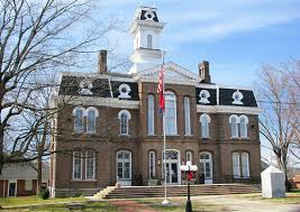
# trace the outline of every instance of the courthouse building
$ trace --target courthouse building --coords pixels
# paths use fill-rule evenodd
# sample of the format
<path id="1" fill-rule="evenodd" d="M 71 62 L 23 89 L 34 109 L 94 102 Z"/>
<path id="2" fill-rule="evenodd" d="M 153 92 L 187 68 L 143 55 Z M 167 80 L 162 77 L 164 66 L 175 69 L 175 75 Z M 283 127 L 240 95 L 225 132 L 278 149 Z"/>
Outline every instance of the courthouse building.
<path id="1" fill-rule="evenodd" d="M 64 110 L 58 113 L 53 123 L 57 130 L 52 139 L 52 149 L 57 152 L 51 156 L 50 183 L 50 188 L 52 195 L 57 196 L 77 194 L 91 194 L 117 182 L 123 185 L 146 185 L 150 182 L 163 182 L 163 140 L 162 117 L 159 111 L 157 88 L 158 82 L 158 75 L 161 69 L 163 52 L 160 46 L 160 37 L 165 25 L 161 20 L 156 8 L 144 7 L 138 7 L 129 31 L 133 38 L 133 52 L 130 58 L 132 65 L 128 73 L 107 72 L 107 54 L 105 50 L 99 52 L 98 70 L 89 73 L 65 72 L 61 74 L 60 87 L 53 97 L 53 104 L 62 104 L 62 99 L 69 99 L 64 106 Z M 183 184 L 183 177 L 180 171 L 180 165 L 190 160 L 199 167 L 196 176 L 196 183 L 210 184 L 214 183 L 255 182 L 259 181 L 260 171 L 260 147 L 258 121 L 259 108 L 252 90 L 239 87 L 218 85 L 214 83 L 210 76 L 209 62 L 204 61 L 198 65 L 198 70 L 188 70 L 174 62 L 166 61 L 164 65 L 165 77 L 166 125 L 165 129 L 167 145 L 166 158 L 166 175 L 168 184 Z"/>

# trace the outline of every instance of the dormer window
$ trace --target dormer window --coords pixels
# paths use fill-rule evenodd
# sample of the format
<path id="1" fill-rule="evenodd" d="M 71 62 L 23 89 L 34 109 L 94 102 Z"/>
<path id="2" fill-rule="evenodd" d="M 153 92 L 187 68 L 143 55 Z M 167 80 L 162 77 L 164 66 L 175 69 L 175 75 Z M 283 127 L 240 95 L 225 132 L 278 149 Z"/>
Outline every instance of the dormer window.
<path id="1" fill-rule="evenodd" d="M 211 102 L 207 99 L 210 97 L 210 93 L 206 90 L 201 90 L 199 96 L 200 98 L 199 103 L 208 104 Z"/>
<path id="2" fill-rule="evenodd" d="M 236 104 L 241 105 L 243 104 L 242 100 L 243 98 L 243 94 L 238 90 L 234 92 L 232 96 L 233 101 L 232 104 Z"/>
<path id="3" fill-rule="evenodd" d="M 153 35 L 149 34 L 147 36 L 147 48 L 152 49 L 152 36 Z"/>
<path id="4" fill-rule="evenodd" d="M 153 20 L 155 16 L 153 12 L 149 10 L 145 13 L 144 18 L 145 16 L 146 20 L 151 20 L 152 21 Z"/>
<path id="5" fill-rule="evenodd" d="M 130 86 L 127 84 L 121 84 L 119 87 L 119 93 L 120 93 L 118 97 L 119 98 L 123 98 L 127 99 L 132 97 L 128 94 L 131 92 Z"/>
<path id="6" fill-rule="evenodd" d="M 88 79 L 84 79 L 80 82 L 79 87 L 80 87 L 79 94 L 82 95 L 93 95 L 93 92 L 90 90 L 94 87 L 93 86 L 92 82 Z"/>

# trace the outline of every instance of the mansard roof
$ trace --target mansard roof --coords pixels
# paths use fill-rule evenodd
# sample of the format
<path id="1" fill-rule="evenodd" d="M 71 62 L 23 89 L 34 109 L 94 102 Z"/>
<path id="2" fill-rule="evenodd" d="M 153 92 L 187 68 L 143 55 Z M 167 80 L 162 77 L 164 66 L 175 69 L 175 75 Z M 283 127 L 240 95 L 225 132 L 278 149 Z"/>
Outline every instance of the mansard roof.
<path id="1" fill-rule="evenodd" d="M 157 83 L 158 81 L 158 75 L 161 69 L 161 66 L 157 66 L 143 71 L 136 74 L 110 73 L 101 74 L 99 73 L 72 73 L 68 72 L 62 73 L 60 88 L 58 93 L 59 95 L 82 96 L 110 98 L 122 100 L 135 101 L 139 101 L 139 89 L 138 87 L 140 82 Z M 201 106 L 215 106 L 219 105 L 224 106 L 255 107 L 257 107 L 257 103 L 252 89 L 225 86 L 205 83 L 200 83 L 198 75 L 180 66 L 173 62 L 169 62 L 164 65 L 165 75 L 165 83 L 170 85 L 174 84 L 186 86 L 191 86 L 195 87 L 195 93 L 190 95 L 195 96 L 197 105 Z M 125 93 L 121 94 L 124 88 Z M 129 91 L 126 93 L 126 88 Z"/>

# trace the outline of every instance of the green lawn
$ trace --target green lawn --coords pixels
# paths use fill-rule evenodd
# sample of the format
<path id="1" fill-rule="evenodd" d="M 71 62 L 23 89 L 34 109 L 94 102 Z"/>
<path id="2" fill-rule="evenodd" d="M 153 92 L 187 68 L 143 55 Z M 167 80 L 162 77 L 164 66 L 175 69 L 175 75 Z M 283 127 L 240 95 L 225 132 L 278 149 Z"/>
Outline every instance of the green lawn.
<path id="1" fill-rule="evenodd" d="M 40 205 L 9 209 L 10 208 L 2 209 L 1 212 L 34 212 L 70 212 L 68 204 L 73 203 L 82 203 L 83 207 L 82 210 L 71 210 L 77 212 L 77 211 L 86 212 L 118 212 L 118 208 L 112 205 L 108 202 L 88 202 L 84 197 L 68 198 L 56 198 L 47 200 L 43 200 L 35 196 L 29 197 L 23 197 L 11 198 L 1 199 L 0 202 L 1 206 L 5 207 L 6 206 L 19 206 L 37 204 L 50 203 L 54 203 L 50 205 Z"/>
<path id="2" fill-rule="evenodd" d="M 82 197 L 63 198 L 51 198 L 47 200 L 44 200 L 40 198 L 37 196 L 27 196 L 25 197 L 16 197 L 4 198 L 0 198 L 0 205 L 3 206 L 18 206 L 23 205 L 40 204 L 49 203 L 66 202 L 81 202 L 86 201 L 86 198 Z"/>

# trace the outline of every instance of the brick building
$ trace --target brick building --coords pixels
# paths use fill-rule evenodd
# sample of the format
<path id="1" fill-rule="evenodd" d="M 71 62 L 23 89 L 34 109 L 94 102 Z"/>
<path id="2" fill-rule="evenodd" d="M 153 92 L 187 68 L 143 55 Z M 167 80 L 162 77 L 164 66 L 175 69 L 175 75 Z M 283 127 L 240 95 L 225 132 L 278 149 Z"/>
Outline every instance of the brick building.
<path id="1" fill-rule="evenodd" d="M 107 72 L 107 64 L 106 51 L 101 51 L 99 55 L 98 72 L 92 73 L 61 73 L 60 87 L 53 99 L 54 104 L 61 104 L 62 98 L 69 98 L 68 103 L 58 115 L 53 123 L 59 132 L 52 138 L 52 148 L 58 152 L 51 157 L 50 186 L 53 196 L 71 195 L 78 193 L 94 193 L 107 186 L 118 182 L 122 185 L 130 185 L 145 184 L 162 179 L 163 162 L 162 158 L 163 142 L 162 117 L 158 109 L 158 98 L 157 91 L 158 74 L 161 69 L 163 53 L 159 45 L 159 38 L 164 26 L 157 14 L 157 8 L 139 7 L 136 12 L 130 31 L 134 40 L 134 50 L 130 58 L 133 64 L 127 74 Z M 180 165 L 190 160 L 199 167 L 196 182 L 201 183 L 221 183 L 259 181 L 260 172 L 260 147 L 258 123 L 259 110 L 252 90 L 214 84 L 210 78 L 209 63 L 205 61 L 198 65 L 198 75 L 172 62 L 165 62 L 164 67 L 165 73 L 166 125 L 165 129 L 167 141 L 166 164 L 167 184 L 182 184 Z"/>

